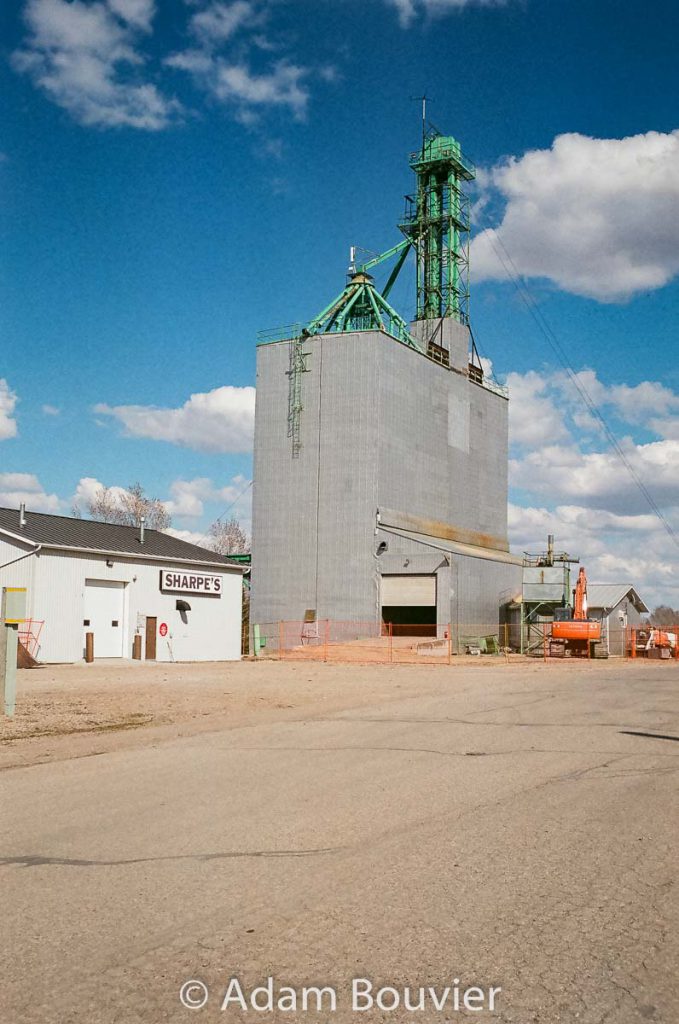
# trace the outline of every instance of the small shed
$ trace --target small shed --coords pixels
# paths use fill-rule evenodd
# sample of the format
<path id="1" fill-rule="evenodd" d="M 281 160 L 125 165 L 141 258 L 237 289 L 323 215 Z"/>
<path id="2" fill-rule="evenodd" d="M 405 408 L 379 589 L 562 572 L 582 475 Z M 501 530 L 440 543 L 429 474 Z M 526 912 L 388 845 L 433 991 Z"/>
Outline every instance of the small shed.
<path id="1" fill-rule="evenodd" d="M 610 656 L 624 655 L 626 632 L 628 627 L 636 625 L 643 621 L 642 616 L 648 613 L 649 609 L 631 584 L 627 583 L 589 583 L 588 588 L 588 613 L 590 617 L 601 620 L 602 624 L 602 641 Z"/>

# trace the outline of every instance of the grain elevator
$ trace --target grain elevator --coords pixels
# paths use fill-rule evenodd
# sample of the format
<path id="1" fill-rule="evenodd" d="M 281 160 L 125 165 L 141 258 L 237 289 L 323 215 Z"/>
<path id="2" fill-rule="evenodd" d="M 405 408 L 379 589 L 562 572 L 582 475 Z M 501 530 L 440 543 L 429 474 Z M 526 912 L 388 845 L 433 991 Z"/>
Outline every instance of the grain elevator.
<path id="1" fill-rule="evenodd" d="M 499 607 L 521 583 L 521 560 L 510 554 L 507 539 L 508 401 L 506 390 L 485 374 L 469 328 L 468 303 L 469 202 L 464 191 L 476 172 L 456 141 L 433 129 L 423 134 L 422 147 L 409 159 L 416 179 L 399 226 L 403 239 L 384 254 L 361 263 L 352 256 L 347 285 L 312 321 L 261 337 L 258 345 L 254 461 L 251 623 L 271 623 L 312 618 L 367 624 L 393 623 L 395 629 L 414 626 L 435 636 L 448 625 L 496 630 Z M 399 272 L 415 263 L 417 308 L 410 324 L 390 305 L 390 292 Z M 385 286 L 378 292 L 370 270 L 390 260 L 394 265 Z"/>

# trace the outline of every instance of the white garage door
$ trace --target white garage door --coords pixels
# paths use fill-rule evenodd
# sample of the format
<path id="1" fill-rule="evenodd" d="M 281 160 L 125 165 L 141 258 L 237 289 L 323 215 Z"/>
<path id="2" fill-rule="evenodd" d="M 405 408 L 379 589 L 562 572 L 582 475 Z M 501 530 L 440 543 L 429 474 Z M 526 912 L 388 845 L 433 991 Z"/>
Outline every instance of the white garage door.
<path id="1" fill-rule="evenodd" d="M 436 605 L 436 575 L 386 575 L 381 577 L 381 606 L 386 607 L 424 607 Z"/>
<path id="2" fill-rule="evenodd" d="M 114 658 L 123 656 L 123 639 L 124 583 L 89 579 L 85 581 L 85 599 L 84 632 L 94 632 L 94 650 L 95 658 Z"/>

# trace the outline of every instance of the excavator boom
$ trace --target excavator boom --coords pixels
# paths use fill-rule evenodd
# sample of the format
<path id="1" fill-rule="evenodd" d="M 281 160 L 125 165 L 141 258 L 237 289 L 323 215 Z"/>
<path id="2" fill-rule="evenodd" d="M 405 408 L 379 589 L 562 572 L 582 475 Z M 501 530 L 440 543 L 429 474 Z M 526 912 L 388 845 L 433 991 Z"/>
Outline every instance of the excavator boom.
<path id="1" fill-rule="evenodd" d="M 587 579 L 584 567 L 580 567 L 577 582 L 574 589 L 573 616 L 571 620 L 553 621 L 552 626 L 552 638 L 563 642 L 568 650 L 574 653 L 582 653 L 588 651 L 590 643 L 600 641 L 601 637 L 601 622 L 589 619 L 587 604 Z"/>
<path id="2" fill-rule="evenodd" d="M 577 581 L 574 592 L 574 608 L 573 619 L 576 621 L 587 621 L 587 579 L 584 567 L 580 567 Z"/>

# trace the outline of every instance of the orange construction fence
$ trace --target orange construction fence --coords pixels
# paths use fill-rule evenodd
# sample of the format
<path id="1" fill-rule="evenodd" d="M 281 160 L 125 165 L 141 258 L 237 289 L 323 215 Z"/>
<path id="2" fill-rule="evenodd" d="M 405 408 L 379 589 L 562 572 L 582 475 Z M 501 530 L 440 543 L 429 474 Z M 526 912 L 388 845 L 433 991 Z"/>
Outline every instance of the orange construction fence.
<path id="1" fill-rule="evenodd" d="M 462 655 L 503 655 L 508 653 L 509 626 L 482 624 L 460 627 L 449 624 L 411 624 L 317 620 L 312 622 L 288 621 L 259 625 L 258 630 L 259 654 L 284 660 L 400 664 L 450 664 L 454 657 Z"/>
<path id="2" fill-rule="evenodd" d="M 626 657 L 664 660 L 679 659 L 679 626 L 658 626 L 642 623 L 631 627 L 627 627 L 624 633 L 624 652 Z"/>
<path id="3" fill-rule="evenodd" d="M 44 620 L 26 619 L 20 626 L 18 630 L 18 639 L 34 660 L 38 656 L 40 645 L 40 637 L 44 624 Z"/>

